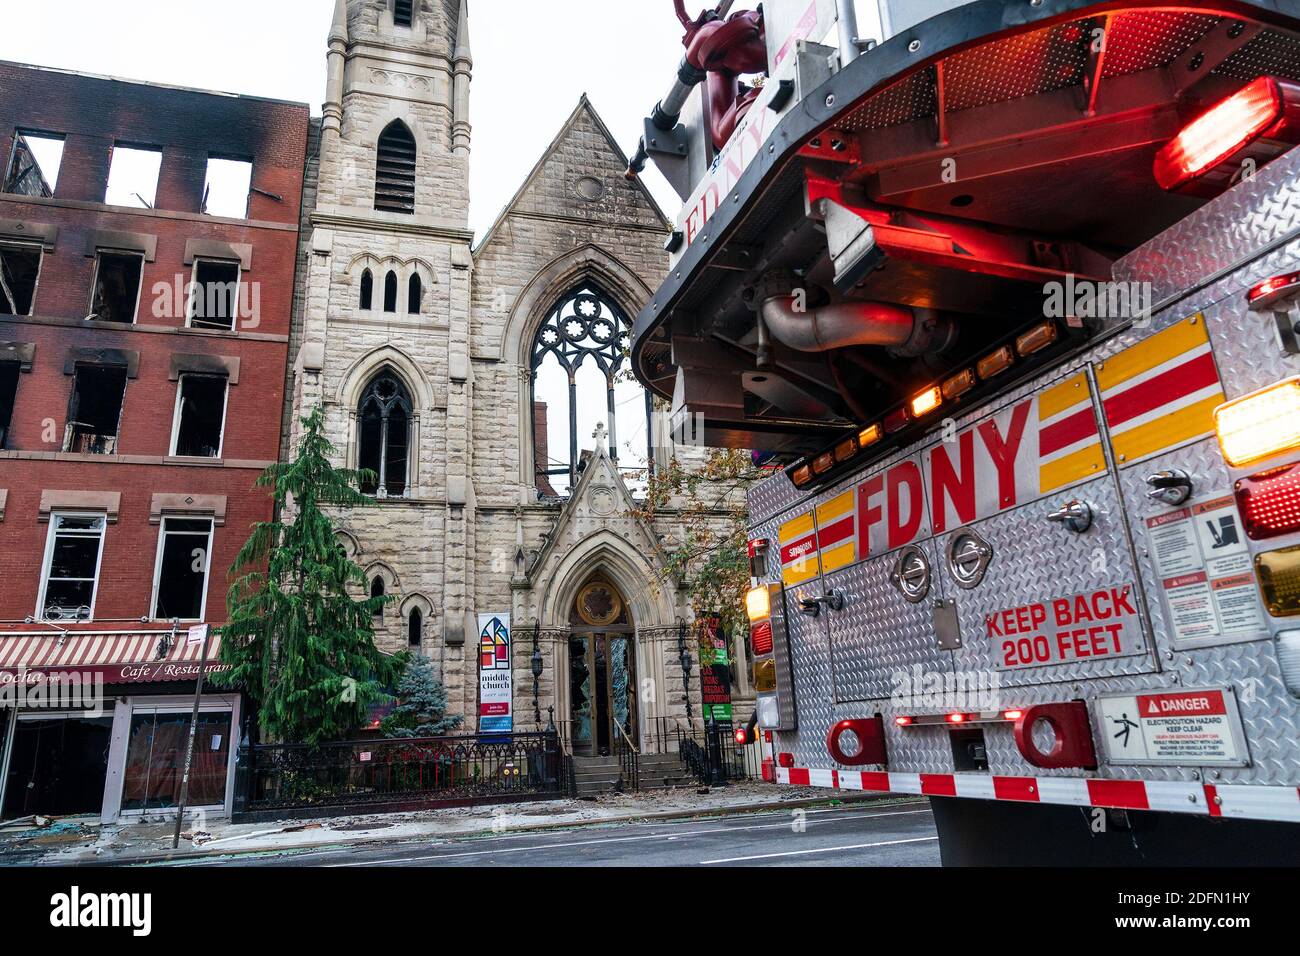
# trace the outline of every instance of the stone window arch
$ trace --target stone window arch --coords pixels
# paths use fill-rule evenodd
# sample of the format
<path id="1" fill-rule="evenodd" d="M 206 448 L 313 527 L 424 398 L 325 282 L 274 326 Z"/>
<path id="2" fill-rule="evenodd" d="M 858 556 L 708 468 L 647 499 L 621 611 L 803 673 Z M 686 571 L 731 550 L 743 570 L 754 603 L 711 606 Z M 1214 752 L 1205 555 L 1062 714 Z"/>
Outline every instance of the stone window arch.
<path id="1" fill-rule="evenodd" d="M 371 581 L 370 590 L 370 595 L 371 599 L 386 597 L 386 585 L 382 575 L 376 574 Z M 378 620 L 382 620 L 383 616 L 383 607 L 382 605 L 374 609 L 372 616 Z"/>
<path id="2" fill-rule="evenodd" d="M 408 314 L 419 315 L 422 309 L 423 295 L 423 283 L 418 271 L 412 271 L 408 281 Z"/>
<path id="3" fill-rule="evenodd" d="M 409 647 L 420 647 L 423 643 L 423 614 L 419 606 L 411 609 L 407 618 L 407 641 Z"/>
<path id="4" fill-rule="evenodd" d="M 414 215 L 415 209 L 417 147 L 415 138 L 410 129 L 401 119 L 394 119 L 381 133 L 378 139 L 375 193 L 375 210 Z"/>
<path id="5" fill-rule="evenodd" d="M 385 278 L 383 310 L 386 313 L 396 313 L 398 301 L 398 281 L 396 271 L 389 270 Z"/>
<path id="6" fill-rule="evenodd" d="M 392 370 L 384 369 L 373 377 L 363 392 L 357 410 L 357 467 L 372 473 L 362 484 L 362 491 L 382 499 L 406 497 L 410 482 L 410 460 L 413 408 L 409 390 Z"/>
<path id="7" fill-rule="evenodd" d="M 373 307 L 374 278 L 372 271 L 367 267 L 362 274 L 360 282 L 359 308 L 364 311 L 371 311 Z"/>
<path id="8" fill-rule="evenodd" d="M 632 487 L 643 481 L 652 455 L 652 404 L 650 396 L 633 378 L 626 360 L 632 325 L 623 309 L 593 281 L 577 285 L 548 311 L 532 341 L 530 399 L 536 485 L 543 495 L 566 495 L 577 482 L 584 441 L 589 447 L 596 424 L 604 424 L 608 434 L 610 458 L 615 461 Z"/>

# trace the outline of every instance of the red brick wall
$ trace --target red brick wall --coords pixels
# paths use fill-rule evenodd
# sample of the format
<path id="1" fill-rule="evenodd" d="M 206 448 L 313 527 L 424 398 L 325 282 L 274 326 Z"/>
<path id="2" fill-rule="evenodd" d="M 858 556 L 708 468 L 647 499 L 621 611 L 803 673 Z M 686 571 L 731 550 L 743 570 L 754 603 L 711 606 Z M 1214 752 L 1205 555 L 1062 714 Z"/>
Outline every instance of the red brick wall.
<path id="1" fill-rule="evenodd" d="M 308 106 L 134 84 L 0 63 L 0 164 L 8 163 L 15 129 L 26 128 L 67 135 L 55 197 L 39 199 L 0 195 L 0 242 L 6 221 L 58 227 L 56 246 L 45 252 L 31 318 L 0 317 L 0 341 L 36 344 L 33 368 L 20 376 L 10 438 L 0 456 L 0 487 L 9 493 L 0 530 L 0 631 L 35 613 L 48 526 L 37 521 L 41 490 L 121 492 L 120 518 L 107 529 L 95 619 L 136 619 L 148 613 L 159 528 L 148 521 L 153 493 L 226 496 L 227 522 L 215 532 L 207 616 L 214 624 L 224 620 L 226 572 L 253 523 L 272 517 L 267 490 L 252 488 L 261 466 L 278 456 L 309 112 Z M 184 263 L 186 242 L 195 238 L 252 246 L 252 264 L 242 281 L 257 284 L 261 304 L 256 326 L 245 319 L 234 333 L 185 330 L 184 308 L 154 310 L 167 302 L 154 287 L 189 281 L 192 267 Z M 117 457 L 53 456 L 61 446 L 72 380 L 64 371 L 69 348 L 122 350 L 139 355 L 138 376 L 127 383 Z M 167 462 L 177 386 L 169 377 L 174 353 L 216 355 L 240 359 L 239 382 L 229 387 L 223 455 L 226 467 Z M 135 327 L 83 322 L 89 311 L 95 262 L 87 240 L 93 231 L 118 231 L 156 236 L 156 260 L 145 264 L 140 307 Z M 102 205 L 113 142 L 160 147 L 164 153 L 155 210 L 132 210 Z M 199 214 L 208 155 L 252 160 L 254 188 L 280 195 L 281 201 L 253 194 L 248 221 L 219 220 Z"/>

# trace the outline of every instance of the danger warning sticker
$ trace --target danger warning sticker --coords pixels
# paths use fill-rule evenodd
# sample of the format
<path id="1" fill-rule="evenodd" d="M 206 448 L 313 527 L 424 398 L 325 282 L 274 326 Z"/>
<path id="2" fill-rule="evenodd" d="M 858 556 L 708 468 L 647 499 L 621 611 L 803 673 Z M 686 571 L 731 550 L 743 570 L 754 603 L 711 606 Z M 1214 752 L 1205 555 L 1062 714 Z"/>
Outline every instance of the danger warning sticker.
<path id="1" fill-rule="evenodd" d="M 1150 550 L 1161 584 L 1161 592 L 1176 647 L 1197 646 L 1258 635 L 1265 630 L 1266 624 L 1251 559 L 1233 497 L 1225 497 L 1188 506 L 1150 518 L 1146 522 Z"/>
<path id="2" fill-rule="evenodd" d="M 1099 702 L 1105 750 L 1110 761 L 1115 763 L 1247 766 L 1241 725 L 1234 695 L 1226 687 L 1101 698 Z"/>

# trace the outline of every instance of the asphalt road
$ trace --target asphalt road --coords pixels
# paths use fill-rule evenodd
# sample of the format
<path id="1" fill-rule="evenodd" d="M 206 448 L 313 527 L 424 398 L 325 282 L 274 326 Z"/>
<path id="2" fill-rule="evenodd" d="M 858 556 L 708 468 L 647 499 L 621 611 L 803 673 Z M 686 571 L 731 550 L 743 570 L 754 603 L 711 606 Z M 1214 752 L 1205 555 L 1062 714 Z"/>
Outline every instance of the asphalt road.
<path id="1" fill-rule="evenodd" d="M 925 801 L 860 804 L 833 808 L 744 813 L 677 821 L 616 824 L 551 831 L 455 838 L 436 842 L 411 842 L 245 856 L 231 856 L 171 865 L 209 866 L 418 867 L 548 866 L 559 867 L 635 866 L 643 867 L 810 866 L 939 866 L 940 856 L 932 815 Z"/>

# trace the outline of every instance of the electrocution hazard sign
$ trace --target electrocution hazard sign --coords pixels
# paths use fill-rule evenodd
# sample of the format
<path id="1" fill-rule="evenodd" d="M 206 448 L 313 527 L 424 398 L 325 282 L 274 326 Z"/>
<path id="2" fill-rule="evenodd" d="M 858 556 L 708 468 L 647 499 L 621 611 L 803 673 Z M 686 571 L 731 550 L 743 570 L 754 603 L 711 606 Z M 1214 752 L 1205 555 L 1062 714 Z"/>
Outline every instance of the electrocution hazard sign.
<path id="1" fill-rule="evenodd" d="M 1194 766 L 1210 764 L 1244 766 L 1248 764 L 1235 697 L 1226 687 L 1200 690 L 1187 690 L 1102 698 L 1099 702 L 1105 748 L 1110 761 L 1116 763 L 1161 764 Z"/>

